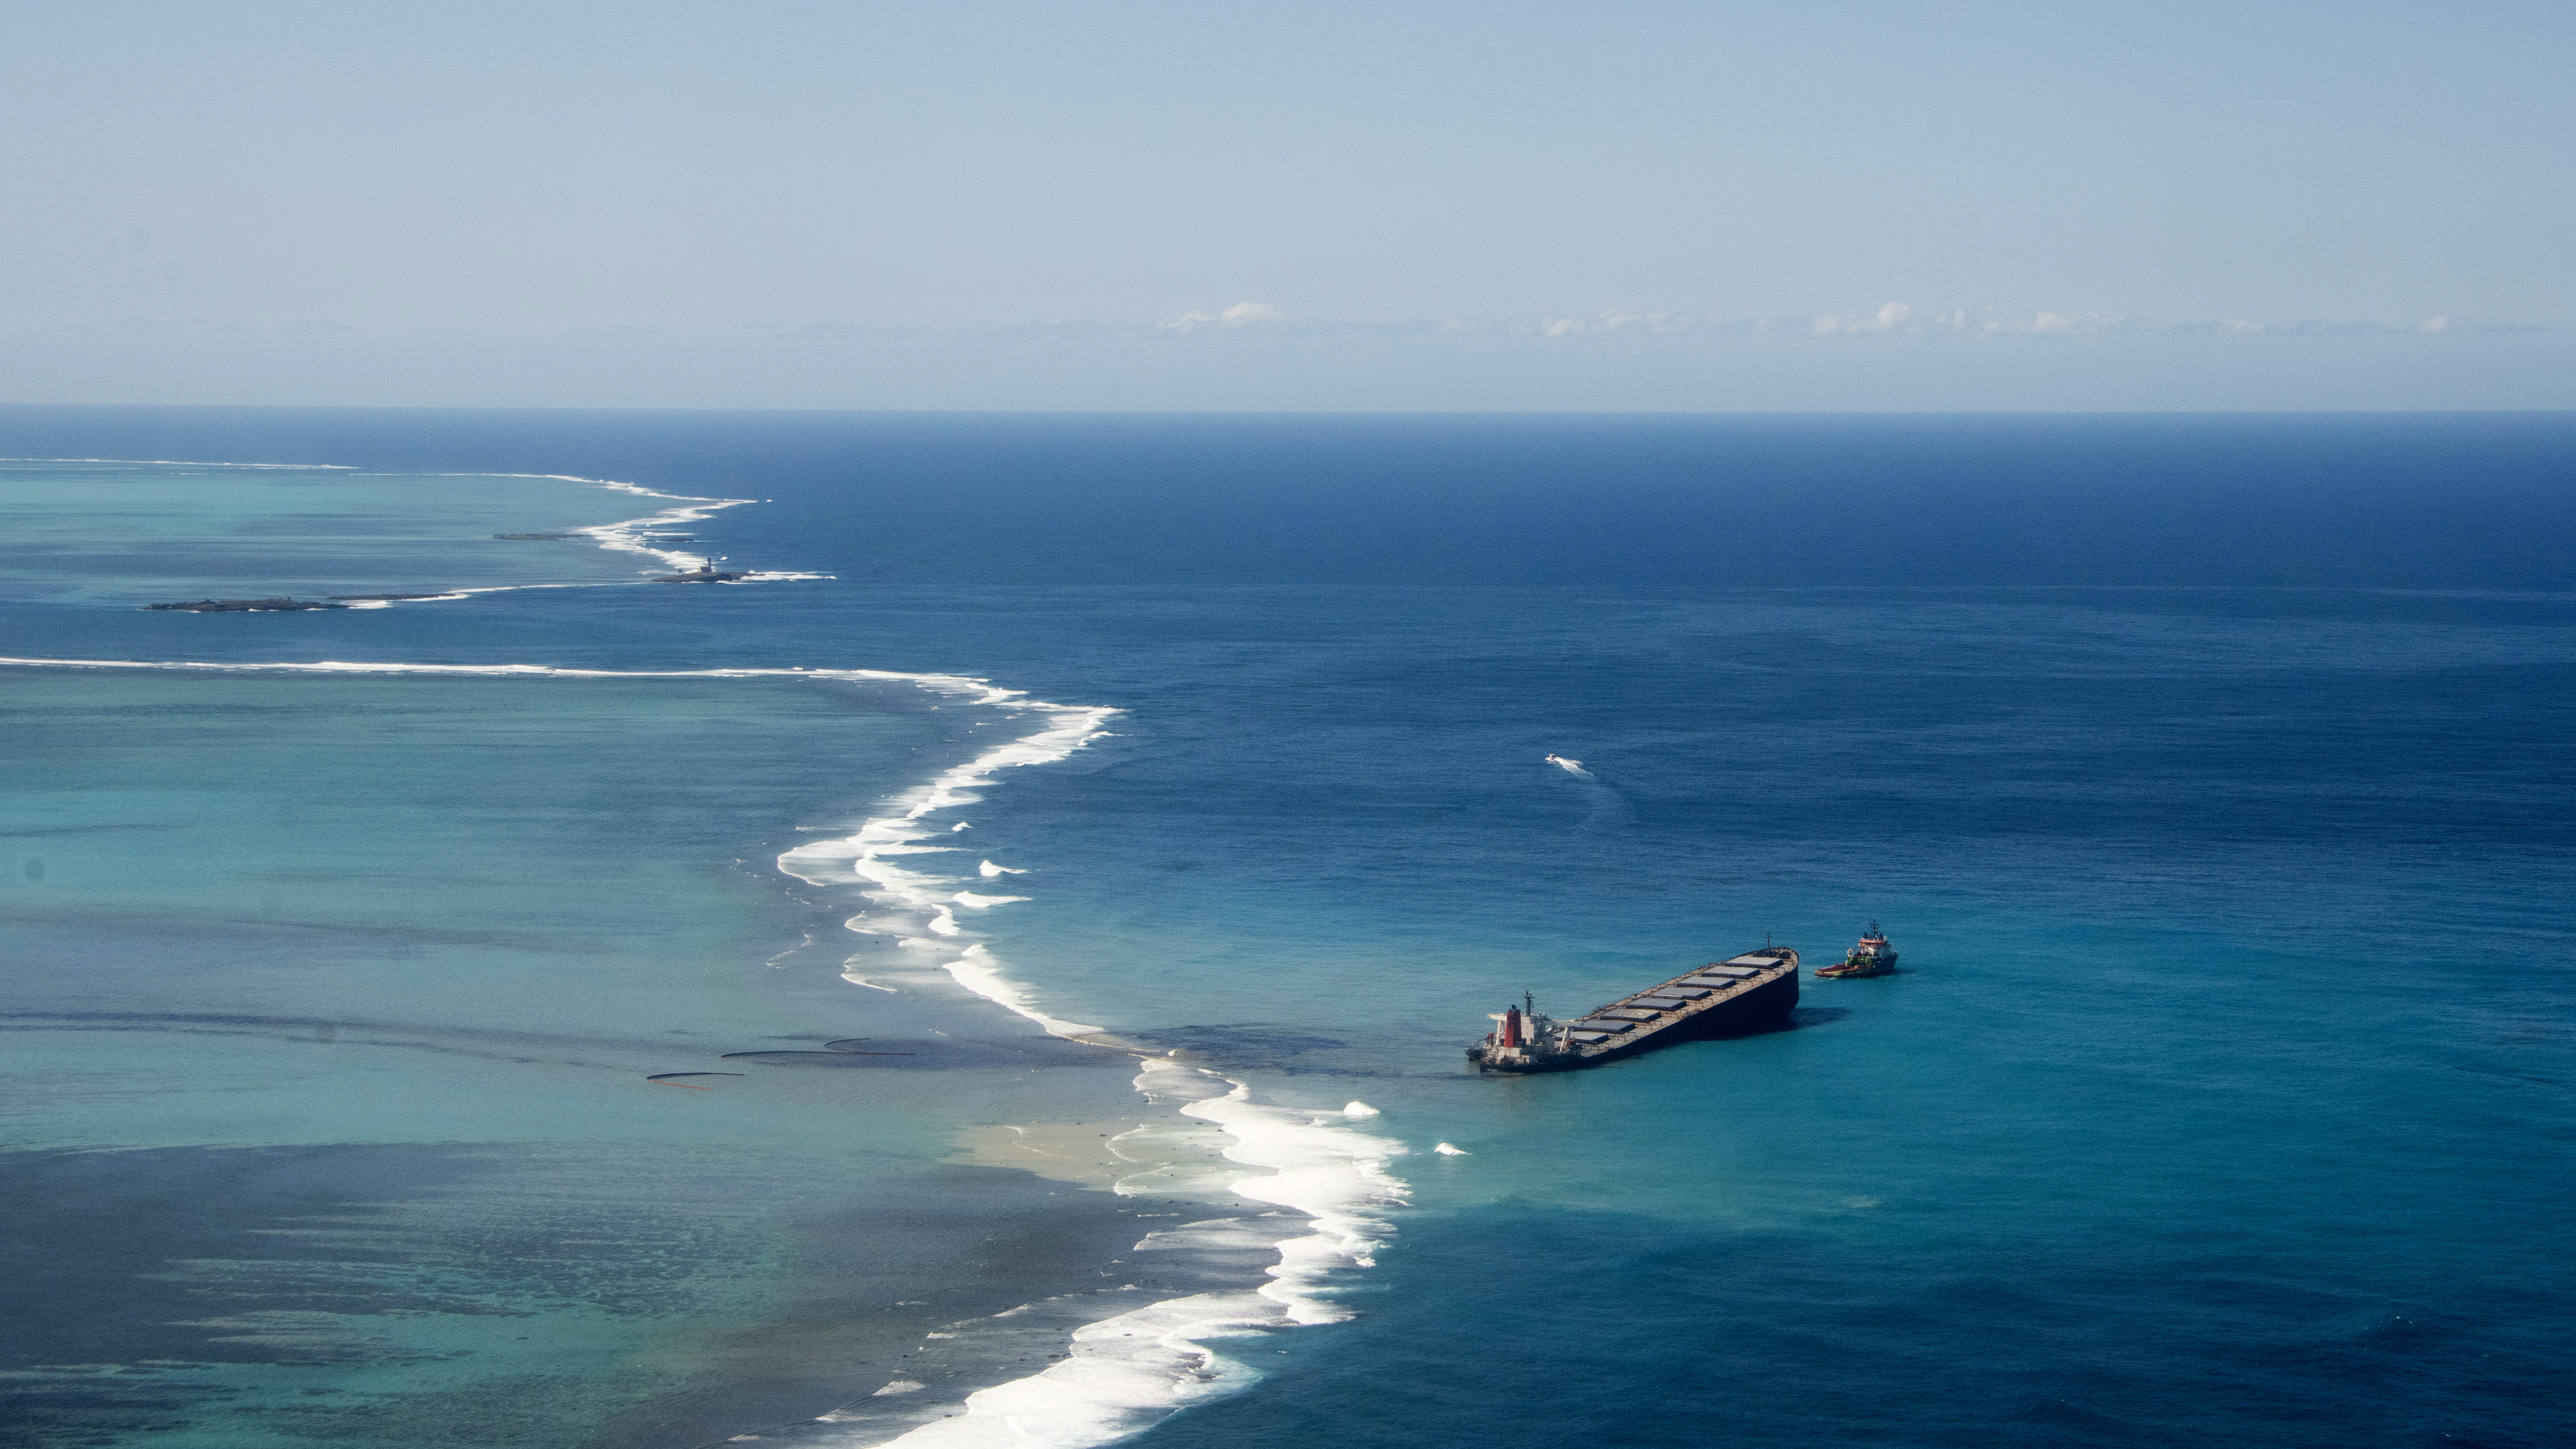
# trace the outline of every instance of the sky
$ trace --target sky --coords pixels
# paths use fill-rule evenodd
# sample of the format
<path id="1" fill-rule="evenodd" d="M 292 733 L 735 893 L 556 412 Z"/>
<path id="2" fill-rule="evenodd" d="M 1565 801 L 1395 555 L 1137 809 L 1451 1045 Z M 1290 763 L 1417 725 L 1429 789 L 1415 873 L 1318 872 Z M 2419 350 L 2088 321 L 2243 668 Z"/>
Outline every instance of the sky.
<path id="1" fill-rule="evenodd" d="M 1367 4 L 515 4 L 0 3 L 0 401 L 792 407 L 1940 410 L 2576 407 L 2576 6 L 2534 4 Z"/>

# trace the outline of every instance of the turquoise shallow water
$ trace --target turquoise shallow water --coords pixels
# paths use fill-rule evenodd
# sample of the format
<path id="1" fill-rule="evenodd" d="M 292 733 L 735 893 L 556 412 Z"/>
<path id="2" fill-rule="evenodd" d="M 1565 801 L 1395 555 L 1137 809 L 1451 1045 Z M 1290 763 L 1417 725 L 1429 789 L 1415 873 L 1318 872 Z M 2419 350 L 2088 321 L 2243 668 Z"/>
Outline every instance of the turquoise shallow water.
<path id="1" fill-rule="evenodd" d="M 1344 1202 L 1393 1236 L 1332 1289 L 1353 1321 L 1220 1343 L 1219 1385 L 1139 1443 L 1489 1443 L 2543 1445 L 2565 1439 L 2575 1293 L 2552 1232 L 2571 1166 L 2566 896 L 2574 444 L 2564 419 L 1805 420 L 482 418 L 138 413 L 12 416 L 25 452 L 68 451 L 259 457 L 264 435 L 371 468 L 568 472 L 776 503 L 726 514 L 726 548 L 822 580 L 742 588 L 531 591 L 363 614 L 185 618 L 40 601 L 8 607 L 21 655 L 971 671 L 1048 699 L 1119 706 L 1105 738 L 989 790 L 939 869 L 1020 901 L 962 915 L 1038 1008 L 1224 1069 L 1257 1098 L 1387 1142 L 1408 1202 Z M 357 1103 L 391 1101 L 402 1144 L 334 1179 L 400 1185 L 328 1202 L 524 1203 L 558 1186 L 590 1214 L 548 1250 L 594 1296 L 543 1321 L 551 1401 L 479 1307 L 423 1318 L 416 1373 L 502 1408 L 436 1430 L 483 1442 L 684 1442 L 687 1425 L 856 1445 L 879 1421 L 771 1431 L 828 1373 L 760 1375 L 834 1344 L 849 1394 L 887 1381 L 853 1305 L 920 1298 L 882 1274 L 989 1285 L 995 1243 L 1046 1282 L 1134 1269 L 1128 1220 L 1074 1242 L 1101 1193 L 933 1160 L 957 1126 L 1107 1110 L 1055 1056 L 918 1075 L 989 1086 L 840 1097 L 859 1072 L 773 1073 L 730 1095 L 637 1087 L 674 1028 L 813 1047 L 825 1036 L 1024 1030 L 971 997 L 853 987 L 838 963 L 911 948 L 841 930 L 856 887 L 794 883 L 767 863 L 976 750 L 982 715 L 908 686 L 240 677 L 219 720 L 192 678 L 10 673 L 47 752 L 19 780 L 44 822 L 171 823 L 183 859 L 107 844 L 28 885 L 130 873 L 93 911 L 22 918 L 49 954 L 33 978 L 63 1010 L 143 1010 L 146 921 L 209 937 L 242 971 L 169 988 L 208 1016 L 311 990 L 354 1017 L 385 977 L 336 965 L 413 952 L 468 988 L 392 987 L 387 1022 L 546 1035 L 459 1096 L 487 1137 L 435 1137 L 433 1073 L 291 1027 L 186 1039 L 188 1073 L 82 1056 L 155 1036 L 50 1020 L 35 1083 L 106 1140 L 244 1146 L 184 1083 L 198 1067 L 296 1151 L 355 1151 Z M 1829 957 L 1874 916 L 1897 938 L 1903 975 L 1810 986 L 1795 1028 L 1542 1081 L 1477 1079 L 1458 1052 L 1511 995 L 1576 1009 L 1773 935 Z M 289 1392 L 224 1400 L 224 1375 L 176 1409 L 48 1407 L 210 1443 L 284 1436 Z M 545 936 L 544 952 L 362 937 L 477 911 Z M 130 1201 L 90 1153 L 43 1158 L 45 1202 Z M 232 831 L 226 801 L 311 775 L 303 821 Z M 370 832 L 381 810 L 426 843 L 419 913 Z M 172 1229 L 57 1241 L 166 1262 L 212 1257 Z M 271 724 L 300 696 L 347 731 L 311 765 Z M 458 1305 L 518 1305 L 517 1249 L 482 1257 Z M 286 970 L 260 890 L 339 954 Z M 210 1331 L 163 1355 L 128 1323 L 86 1363 L 209 1354 Z M 342 1092 L 306 1138 L 280 1127 L 313 1106 L 262 1071 Z M 992 1383 L 1040 1368 L 1061 1341 L 957 1369 Z M 427 1255 L 436 1214 L 392 1212 L 383 1242 Z M 598 1030 L 591 1005 L 641 977 L 628 1028 Z M 344 1356 L 296 1383 L 355 1392 L 372 1369 Z M 155 776 L 114 755 L 118 688 Z M 815 1249 L 833 1202 L 865 1263 Z M 1036 1416 L 1044 1443 L 1100 1442 L 1105 1429 Z M 153 1181 L 265 1182 L 227 1160 Z M 240 1221 L 275 1227 L 278 1200 L 238 1189 Z M 333 1311 L 403 1303 L 375 1276 Z"/>
<path id="2" fill-rule="evenodd" d="M 760 845 L 900 790 L 995 719 L 897 682 L 212 674 L 106 669 L 7 676 L 10 962 L 6 1109 L 16 1195 L 45 1203 L 21 1228 L 60 1296 L 43 1302 L 11 1416 L 45 1442 L 164 1429 L 213 1445 L 301 1439 L 547 1443 L 707 1438 L 736 1419 L 832 1408 L 887 1345 L 888 1319 L 948 1316 L 983 1301 L 958 1253 L 1005 1225 L 1037 1245 L 1102 1226 L 1043 1210 L 1061 1189 L 998 1170 L 943 1166 L 955 1125 L 1026 1113 L 1032 1075 L 1052 1074 L 1052 1104 L 1129 1106 L 1125 1075 L 1032 1050 L 1016 1017 L 952 1000 L 929 1016 L 951 1032 L 860 1063 L 930 1069 L 782 1074 L 722 1053 L 815 1047 L 844 1035 L 921 1037 L 925 1021 L 839 979 L 838 958 L 796 948 L 840 919 L 783 896 Z M 936 1211 L 965 1243 L 894 1226 Z"/>
<path id="3" fill-rule="evenodd" d="M 590 540 L 497 540 L 498 533 L 551 533 L 652 515 L 673 502 L 653 503 L 576 479 L 479 475 L 383 474 L 330 466 L 256 467 L 0 459 L 0 523 L 13 541 L 14 565 L 4 581 L 18 600 L 118 605 L 216 598 L 264 598 L 295 590 L 305 597 L 513 586 L 632 583 L 649 557 L 600 549 Z"/>

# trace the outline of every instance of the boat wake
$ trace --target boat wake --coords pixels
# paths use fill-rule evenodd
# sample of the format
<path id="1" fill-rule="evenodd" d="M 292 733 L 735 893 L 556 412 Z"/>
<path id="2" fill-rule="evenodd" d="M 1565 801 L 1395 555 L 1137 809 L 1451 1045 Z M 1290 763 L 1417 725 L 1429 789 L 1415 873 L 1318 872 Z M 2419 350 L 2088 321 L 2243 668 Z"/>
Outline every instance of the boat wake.
<path id="1" fill-rule="evenodd" d="M 1614 834 L 1626 831 L 1635 824 L 1636 814 L 1634 803 L 1615 780 L 1605 780 L 1586 767 L 1582 761 L 1551 753 L 1545 756 L 1545 762 L 1559 768 L 1583 783 L 1579 786 L 1591 800 L 1591 807 L 1577 828 L 1579 834 Z"/>

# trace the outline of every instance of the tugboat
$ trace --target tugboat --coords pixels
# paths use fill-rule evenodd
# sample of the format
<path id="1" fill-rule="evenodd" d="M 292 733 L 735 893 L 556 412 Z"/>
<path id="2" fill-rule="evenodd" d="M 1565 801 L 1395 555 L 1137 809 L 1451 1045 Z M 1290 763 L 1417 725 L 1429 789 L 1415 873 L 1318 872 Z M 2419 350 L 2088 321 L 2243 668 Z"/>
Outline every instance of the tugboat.
<path id="1" fill-rule="evenodd" d="M 1841 979 L 1877 976 L 1892 973 L 1895 969 L 1898 953 L 1893 949 L 1879 924 L 1873 920 L 1864 934 L 1842 962 L 1817 968 L 1814 973 L 1817 977 Z"/>

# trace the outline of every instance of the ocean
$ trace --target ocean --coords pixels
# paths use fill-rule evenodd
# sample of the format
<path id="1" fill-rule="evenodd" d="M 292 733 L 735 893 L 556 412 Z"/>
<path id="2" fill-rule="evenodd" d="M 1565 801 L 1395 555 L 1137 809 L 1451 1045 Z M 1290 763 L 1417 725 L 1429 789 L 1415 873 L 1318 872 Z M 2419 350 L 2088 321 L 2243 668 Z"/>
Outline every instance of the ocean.
<path id="1" fill-rule="evenodd" d="M 2557 1446 L 2576 1436 L 2576 1274 L 2554 1236 L 2576 1165 L 2567 881 L 2576 846 L 2576 419 L 2565 415 L 1920 417 L 910 415 L 0 408 L 6 802 L 8 1309 L 0 1324 L 0 1443 L 47 1446 L 1229 1445 Z M 1902 953 L 1894 976 L 1806 983 L 1786 1027 L 1548 1077 L 1478 1077 L 1462 1054 L 1522 992 L 1564 1016 L 1770 940 L 1828 962 L 1875 920 Z M 332 611 L 187 613 L 149 602 L 397 593 Z M 647 583 L 711 557 L 738 583 Z"/>

